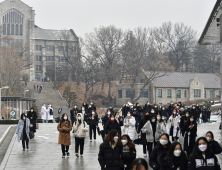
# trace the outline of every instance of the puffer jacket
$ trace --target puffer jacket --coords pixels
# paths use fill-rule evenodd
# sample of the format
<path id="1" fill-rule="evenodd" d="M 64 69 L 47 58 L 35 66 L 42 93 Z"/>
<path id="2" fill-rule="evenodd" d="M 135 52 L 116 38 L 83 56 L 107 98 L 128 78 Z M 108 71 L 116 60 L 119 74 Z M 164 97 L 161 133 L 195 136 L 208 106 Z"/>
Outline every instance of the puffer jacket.
<path id="1" fill-rule="evenodd" d="M 129 123 L 128 120 L 127 116 L 124 120 L 124 129 L 125 129 L 123 133 L 124 134 L 130 135 L 129 136 L 131 140 L 134 140 L 135 136 L 135 125 L 136 121 L 134 117 L 132 115 L 129 120 Z M 129 125 L 127 128 L 126 125 Z"/>
<path id="2" fill-rule="evenodd" d="M 87 123 L 84 121 L 83 122 L 83 117 L 81 113 L 78 113 L 76 117 L 76 120 L 78 121 L 74 122 L 73 127 L 74 133 L 74 137 L 83 138 L 85 138 L 86 134 L 86 132 L 88 132 L 89 127 Z M 78 120 L 78 119 L 78 115 L 81 115 L 81 125 Z M 79 128 L 78 126 L 79 124 Z M 84 132 L 83 130 L 84 128 Z"/>
<path id="3" fill-rule="evenodd" d="M 108 137 L 104 138 L 104 142 L 100 145 L 100 148 L 98 156 L 98 160 L 102 170 L 123 170 L 123 162 L 121 158 L 122 151 L 122 147 L 121 146 L 117 144 L 113 149 L 108 142 L 107 138 Z"/>
<path id="4" fill-rule="evenodd" d="M 104 128 L 106 134 L 110 133 L 108 132 L 111 131 L 113 129 L 115 129 L 119 132 L 117 133 L 121 133 L 121 129 L 120 126 L 116 120 L 114 118 L 114 123 L 112 123 L 109 119 Z"/>

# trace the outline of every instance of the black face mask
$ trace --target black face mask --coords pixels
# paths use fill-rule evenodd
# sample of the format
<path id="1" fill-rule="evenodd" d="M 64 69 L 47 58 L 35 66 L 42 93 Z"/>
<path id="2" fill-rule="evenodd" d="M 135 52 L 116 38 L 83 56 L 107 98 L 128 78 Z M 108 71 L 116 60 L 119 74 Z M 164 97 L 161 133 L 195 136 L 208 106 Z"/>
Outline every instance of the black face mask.
<path id="1" fill-rule="evenodd" d="M 145 119 L 147 120 L 151 117 L 149 115 L 145 115 Z"/>

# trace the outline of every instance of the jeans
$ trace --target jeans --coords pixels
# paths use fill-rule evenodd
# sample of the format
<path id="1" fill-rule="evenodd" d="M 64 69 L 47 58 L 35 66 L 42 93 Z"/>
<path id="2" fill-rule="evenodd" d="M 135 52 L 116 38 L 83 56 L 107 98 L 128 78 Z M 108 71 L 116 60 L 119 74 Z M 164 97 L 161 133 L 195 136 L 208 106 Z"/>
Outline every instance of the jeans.
<path id="1" fill-rule="evenodd" d="M 22 145 L 24 149 L 25 147 L 25 142 L 27 147 L 28 147 L 29 141 L 27 138 L 26 140 L 22 140 Z"/>
<path id="2" fill-rule="evenodd" d="M 92 140 L 92 130 L 94 134 L 94 139 L 96 139 L 96 127 L 91 127 L 90 125 L 90 140 Z"/>
<path id="3" fill-rule="evenodd" d="M 64 155 L 66 154 L 64 153 L 69 151 L 69 146 L 67 146 L 61 145 L 61 147 L 63 155 Z"/>
<path id="4" fill-rule="evenodd" d="M 75 137 L 75 153 L 79 153 L 79 145 L 80 147 L 80 155 L 83 155 L 84 145 L 84 138 L 80 139 L 82 138 Z"/>

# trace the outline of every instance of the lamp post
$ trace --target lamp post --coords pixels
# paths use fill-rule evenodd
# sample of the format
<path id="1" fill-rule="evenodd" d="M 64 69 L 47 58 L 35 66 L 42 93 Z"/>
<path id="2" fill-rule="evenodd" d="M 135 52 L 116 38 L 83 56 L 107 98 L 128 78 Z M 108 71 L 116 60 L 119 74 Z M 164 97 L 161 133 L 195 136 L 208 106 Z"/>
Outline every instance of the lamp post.
<path id="1" fill-rule="evenodd" d="M 6 86 L 1 88 L 0 89 L 0 101 L 1 99 L 1 90 L 4 89 L 8 89 L 10 87 Z M 0 103 L 0 119 L 2 119 L 1 112 L 1 100 Z"/>

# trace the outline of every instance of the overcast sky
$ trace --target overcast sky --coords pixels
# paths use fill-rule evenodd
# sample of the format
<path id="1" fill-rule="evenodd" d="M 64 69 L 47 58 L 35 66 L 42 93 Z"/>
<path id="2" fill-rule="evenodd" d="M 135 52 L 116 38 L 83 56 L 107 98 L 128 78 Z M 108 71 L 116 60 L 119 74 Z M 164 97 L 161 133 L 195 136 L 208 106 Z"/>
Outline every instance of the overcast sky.
<path id="1" fill-rule="evenodd" d="M 139 27 L 158 27 L 164 22 L 172 21 L 173 23 L 178 22 L 182 22 L 196 30 L 201 34 L 204 27 L 217 0 L 21 0 L 34 9 L 36 13 L 36 25 L 42 28 L 49 29 L 73 29 L 77 35 L 83 37 L 87 33 L 91 32 L 96 27 L 114 25 L 124 30 Z"/>

